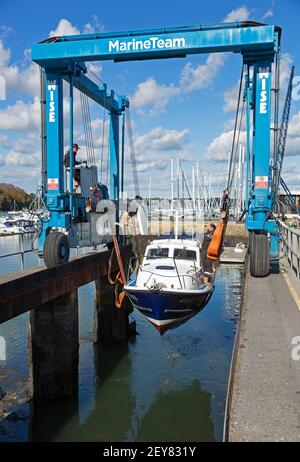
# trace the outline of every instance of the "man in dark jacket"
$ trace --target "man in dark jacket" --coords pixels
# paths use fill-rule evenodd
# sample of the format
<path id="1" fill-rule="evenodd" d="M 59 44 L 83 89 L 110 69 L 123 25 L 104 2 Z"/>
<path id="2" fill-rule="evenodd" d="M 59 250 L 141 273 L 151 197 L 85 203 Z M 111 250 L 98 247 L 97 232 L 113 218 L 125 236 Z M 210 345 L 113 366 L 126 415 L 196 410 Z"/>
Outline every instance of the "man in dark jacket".
<path id="1" fill-rule="evenodd" d="M 76 158 L 77 153 L 80 148 L 78 145 L 79 144 L 74 143 L 73 146 L 72 150 L 73 158 L 73 167 L 75 167 L 75 165 L 79 165 L 82 164 L 82 161 L 77 161 Z M 66 168 L 70 168 L 70 150 L 68 150 L 64 157 L 64 164 Z"/>
<path id="2" fill-rule="evenodd" d="M 78 187 L 80 184 L 80 174 L 79 170 L 74 168 L 76 165 L 80 165 L 84 162 L 80 161 L 77 161 L 76 158 L 77 153 L 80 148 L 78 144 L 74 143 L 72 148 L 73 162 L 73 175 L 75 182 L 75 187 Z M 64 158 L 64 164 L 66 169 L 70 169 L 70 150 L 68 150 L 65 155 Z"/>
<path id="3" fill-rule="evenodd" d="M 208 230 L 207 228 L 204 234 L 204 237 L 201 248 L 201 257 L 202 267 L 204 275 L 204 279 L 203 281 L 204 283 L 208 283 L 211 277 L 213 270 L 213 264 L 212 260 L 208 259 L 207 256 L 208 247 L 209 247 L 213 234 L 216 228 L 215 224 L 210 224 Z"/>

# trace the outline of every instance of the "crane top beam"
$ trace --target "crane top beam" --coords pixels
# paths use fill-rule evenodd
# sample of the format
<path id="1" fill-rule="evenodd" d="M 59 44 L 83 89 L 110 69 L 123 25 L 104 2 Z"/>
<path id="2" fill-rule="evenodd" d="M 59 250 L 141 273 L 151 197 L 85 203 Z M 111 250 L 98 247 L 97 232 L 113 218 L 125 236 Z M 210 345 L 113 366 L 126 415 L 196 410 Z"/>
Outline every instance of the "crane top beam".
<path id="1" fill-rule="evenodd" d="M 184 57 L 189 54 L 220 52 L 231 51 L 245 55 L 249 54 L 273 56 L 278 51 L 280 36 L 280 28 L 272 25 L 266 25 L 249 21 L 244 22 L 226 23 L 208 26 L 202 26 L 171 28 L 136 31 L 53 37 L 32 46 L 32 60 L 47 68 L 60 68 L 67 67 L 71 62 L 109 60 L 120 61 L 154 59 L 177 57 Z"/>
<path id="2" fill-rule="evenodd" d="M 124 110 L 129 107 L 129 100 L 125 96 L 121 95 L 116 95 L 114 91 L 112 90 L 108 93 L 106 83 L 99 87 L 99 86 L 85 75 L 83 74 L 78 77 L 72 77 L 72 82 L 73 86 L 86 95 L 98 104 L 99 104 L 110 112 L 115 113 L 121 115 Z M 67 74 L 64 77 L 66 81 L 70 83 L 70 78 Z"/>

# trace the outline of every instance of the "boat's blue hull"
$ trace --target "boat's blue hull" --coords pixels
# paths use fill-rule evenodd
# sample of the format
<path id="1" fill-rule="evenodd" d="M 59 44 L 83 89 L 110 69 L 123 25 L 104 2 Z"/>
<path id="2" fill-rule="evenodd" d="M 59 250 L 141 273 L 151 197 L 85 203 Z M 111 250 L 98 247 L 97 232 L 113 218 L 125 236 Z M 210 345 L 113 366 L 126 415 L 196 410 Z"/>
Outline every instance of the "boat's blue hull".
<path id="1" fill-rule="evenodd" d="M 148 290 L 135 290 L 134 283 L 128 285 L 125 289 L 134 307 L 140 311 L 157 329 L 161 333 L 165 332 L 168 329 L 182 323 L 193 316 L 203 308 L 207 303 L 214 288 L 206 292 L 194 291 L 194 293 L 164 292 L 151 292 Z"/>

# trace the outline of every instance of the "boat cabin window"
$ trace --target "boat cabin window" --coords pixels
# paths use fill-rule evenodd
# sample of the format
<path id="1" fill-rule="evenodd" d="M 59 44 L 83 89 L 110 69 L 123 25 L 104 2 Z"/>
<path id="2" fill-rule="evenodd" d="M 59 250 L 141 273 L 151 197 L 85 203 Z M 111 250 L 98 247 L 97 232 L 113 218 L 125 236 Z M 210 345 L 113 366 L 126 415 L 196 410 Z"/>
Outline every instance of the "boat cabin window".
<path id="1" fill-rule="evenodd" d="M 147 258 L 167 258 L 169 253 L 169 248 L 152 248 L 148 250 L 147 254 Z"/>
<path id="2" fill-rule="evenodd" d="M 174 257 L 175 259 L 190 260 L 196 260 L 196 251 L 192 250 L 185 249 L 181 249 L 177 248 L 178 249 L 174 249 Z"/>

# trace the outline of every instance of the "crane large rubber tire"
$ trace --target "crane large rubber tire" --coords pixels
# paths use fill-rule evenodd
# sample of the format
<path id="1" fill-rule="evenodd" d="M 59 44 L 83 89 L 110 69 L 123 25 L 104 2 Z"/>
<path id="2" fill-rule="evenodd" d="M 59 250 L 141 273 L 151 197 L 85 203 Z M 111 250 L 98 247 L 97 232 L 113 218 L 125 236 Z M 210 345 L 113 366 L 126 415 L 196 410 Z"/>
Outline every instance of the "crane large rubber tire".
<path id="1" fill-rule="evenodd" d="M 46 239 L 43 250 L 44 261 L 45 265 L 49 268 L 57 266 L 68 262 L 70 253 L 70 249 L 68 237 L 64 233 L 60 232 L 55 232 L 48 234 Z"/>
<path id="2" fill-rule="evenodd" d="M 265 277 L 269 275 L 270 269 L 270 252 L 268 235 L 264 232 L 249 231 L 249 242 L 250 264 L 250 274 L 255 277 Z"/>

